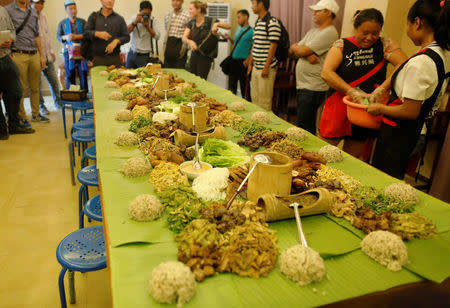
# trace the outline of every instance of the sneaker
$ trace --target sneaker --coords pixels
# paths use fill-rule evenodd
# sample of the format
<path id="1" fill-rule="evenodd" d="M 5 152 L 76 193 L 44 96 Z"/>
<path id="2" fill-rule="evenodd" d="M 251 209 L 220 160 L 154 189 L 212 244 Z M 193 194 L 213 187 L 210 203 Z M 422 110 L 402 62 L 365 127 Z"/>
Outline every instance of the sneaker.
<path id="1" fill-rule="evenodd" d="M 35 117 L 33 115 L 32 120 L 34 122 L 50 122 L 50 119 L 41 115 L 40 113 L 39 115 Z"/>
<path id="2" fill-rule="evenodd" d="M 29 128 L 31 128 L 31 124 L 28 122 L 29 121 L 25 119 L 20 121 L 22 122 L 20 123 L 22 127 Z"/>
<path id="3" fill-rule="evenodd" d="M 31 134 L 35 132 L 35 130 L 30 127 L 18 126 L 18 127 L 10 129 L 9 132 L 11 135 L 14 134 Z"/>
<path id="4" fill-rule="evenodd" d="M 48 115 L 50 113 L 46 107 L 45 105 L 41 105 L 40 108 L 40 113 L 43 115 Z"/>
<path id="5" fill-rule="evenodd" d="M 62 109 L 62 106 L 56 103 L 54 104 L 54 108 L 57 112 L 58 111 Z"/>

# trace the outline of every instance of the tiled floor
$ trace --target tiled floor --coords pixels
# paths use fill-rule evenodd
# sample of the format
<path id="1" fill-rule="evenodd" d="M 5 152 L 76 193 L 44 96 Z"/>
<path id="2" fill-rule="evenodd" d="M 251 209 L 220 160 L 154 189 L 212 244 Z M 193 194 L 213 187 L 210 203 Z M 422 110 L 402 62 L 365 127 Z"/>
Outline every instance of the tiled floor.
<path id="1" fill-rule="evenodd" d="M 71 186 L 67 146 L 68 142 L 63 135 L 61 112 L 52 111 L 50 115 L 51 123 L 32 123 L 37 133 L 30 135 L 13 135 L 6 141 L 0 141 L 0 307 L 46 307 L 53 308 L 60 306 L 57 280 L 61 268 L 55 257 L 56 246 L 63 237 L 78 228 L 78 186 Z M 77 303 L 67 307 L 77 307 L 102 308 L 111 306 L 108 274 L 106 270 L 83 274 L 75 273 Z M 53 105 L 52 101 L 46 99 L 49 110 Z M 71 111 L 68 111 L 69 125 L 71 125 Z"/>

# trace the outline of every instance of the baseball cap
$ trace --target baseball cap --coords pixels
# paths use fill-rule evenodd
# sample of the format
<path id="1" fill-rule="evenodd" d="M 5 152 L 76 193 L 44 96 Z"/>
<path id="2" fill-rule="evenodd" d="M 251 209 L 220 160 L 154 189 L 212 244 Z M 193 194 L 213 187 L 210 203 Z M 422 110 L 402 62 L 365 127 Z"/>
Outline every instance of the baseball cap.
<path id="1" fill-rule="evenodd" d="M 75 1 L 73 0 L 65 0 L 64 5 L 66 7 L 70 5 L 76 5 Z"/>
<path id="2" fill-rule="evenodd" d="M 314 11 L 318 11 L 326 9 L 330 11 L 335 14 L 337 14 L 339 10 L 339 5 L 333 0 L 320 0 L 317 4 L 309 6 L 310 9 Z"/>

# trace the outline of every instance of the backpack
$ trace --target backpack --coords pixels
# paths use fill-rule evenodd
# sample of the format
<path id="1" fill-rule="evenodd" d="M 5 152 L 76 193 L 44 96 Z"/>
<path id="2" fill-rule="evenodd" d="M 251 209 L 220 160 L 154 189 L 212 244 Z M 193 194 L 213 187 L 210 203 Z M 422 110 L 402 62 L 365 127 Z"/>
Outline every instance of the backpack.
<path id="1" fill-rule="evenodd" d="M 91 61 L 92 61 L 93 57 L 94 57 L 92 47 L 92 40 L 86 39 L 88 38 L 83 38 L 81 41 L 81 56 L 85 59 Z M 96 22 L 98 14 L 98 12 L 94 12 L 90 15 L 94 15 L 92 17 L 93 19 L 94 29 L 95 31 Z"/>
<path id="2" fill-rule="evenodd" d="M 289 57 L 290 41 L 289 34 L 286 29 L 282 22 L 282 21 L 277 18 L 273 17 L 268 13 L 264 19 L 262 20 L 266 22 L 266 32 L 269 33 L 269 23 L 271 19 L 273 19 L 277 20 L 280 26 L 281 32 L 280 39 L 276 50 L 275 57 L 276 58 L 278 62 L 283 62 Z"/>

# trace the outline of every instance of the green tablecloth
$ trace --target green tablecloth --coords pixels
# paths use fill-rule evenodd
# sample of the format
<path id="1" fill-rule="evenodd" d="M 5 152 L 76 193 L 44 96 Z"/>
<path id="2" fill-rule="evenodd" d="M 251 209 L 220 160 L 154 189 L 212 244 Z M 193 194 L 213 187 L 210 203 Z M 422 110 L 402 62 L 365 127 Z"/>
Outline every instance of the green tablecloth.
<path id="1" fill-rule="evenodd" d="M 411 264 L 399 272 L 393 273 L 364 255 L 359 248 L 359 243 L 364 234 L 344 220 L 326 215 L 303 218 L 304 228 L 310 245 L 324 257 L 329 279 L 304 287 L 297 286 L 282 275 L 277 266 L 266 278 L 256 279 L 242 278 L 233 274 L 219 274 L 199 283 L 196 295 L 185 307 L 213 306 L 218 307 L 236 307 L 275 306 L 282 307 L 299 306 L 306 307 L 326 304 L 386 289 L 398 285 L 420 281 L 425 278 L 439 282 L 450 276 L 450 205 L 420 192 L 421 201 L 417 208 L 419 212 L 433 220 L 437 226 L 438 236 L 428 241 L 413 240 L 407 243 Z M 153 268 L 161 262 L 176 259 L 177 250 L 172 233 L 167 229 L 165 217 L 153 222 L 140 223 L 130 220 L 127 215 L 127 208 L 130 201 L 138 195 L 144 193 L 154 193 L 153 187 L 148 181 L 148 176 L 135 179 L 126 178 L 117 172 L 127 158 L 144 156 L 135 148 L 123 148 L 113 144 L 119 133 L 128 129 L 129 123 L 121 123 L 114 120 L 115 111 L 125 107 L 127 102 L 107 100 L 108 94 L 115 89 L 104 89 L 105 78 L 97 74 L 103 68 L 93 68 L 92 75 L 94 98 L 97 156 L 97 165 L 100 171 L 105 215 L 110 241 L 110 265 L 113 302 L 115 307 L 146 307 L 159 305 L 147 294 L 148 278 Z M 397 180 L 346 154 L 343 162 L 330 165 L 339 169 L 368 185 L 383 188 Z M 246 110 L 237 113 L 247 119 L 259 108 L 223 89 L 194 76 L 183 70 L 170 70 L 182 78 L 195 82 L 203 93 L 223 103 L 241 101 L 246 104 Z M 269 224 L 277 232 L 279 252 L 298 243 L 295 221 L 290 220 Z M 301 145 L 307 150 L 317 150 L 326 143 L 310 135 Z M 267 126 L 275 130 L 284 131 L 292 125 L 271 114 L 272 123 Z M 228 138 L 237 141 L 239 135 L 228 129 Z"/>

